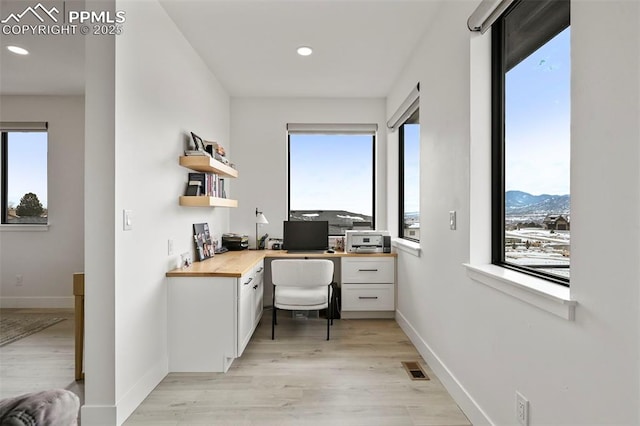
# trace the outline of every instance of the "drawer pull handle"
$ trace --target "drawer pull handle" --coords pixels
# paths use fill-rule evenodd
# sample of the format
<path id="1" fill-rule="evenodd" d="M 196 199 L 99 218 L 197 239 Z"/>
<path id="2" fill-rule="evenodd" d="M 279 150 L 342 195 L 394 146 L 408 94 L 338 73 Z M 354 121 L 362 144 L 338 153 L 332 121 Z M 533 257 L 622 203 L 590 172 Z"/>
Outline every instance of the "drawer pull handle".
<path id="1" fill-rule="evenodd" d="M 250 277 L 248 281 L 244 283 L 244 285 L 248 285 L 253 279 L 253 277 Z"/>
<path id="2" fill-rule="evenodd" d="M 376 296 L 359 296 L 359 299 L 378 299 L 378 297 Z"/>
<path id="3" fill-rule="evenodd" d="M 262 267 L 261 266 L 259 270 L 257 270 L 257 274 L 258 273 L 262 272 L 264 268 Z"/>
<path id="4" fill-rule="evenodd" d="M 359 269 L 359 272 L 376 272 L 379 270 L 377 269 Z"/>

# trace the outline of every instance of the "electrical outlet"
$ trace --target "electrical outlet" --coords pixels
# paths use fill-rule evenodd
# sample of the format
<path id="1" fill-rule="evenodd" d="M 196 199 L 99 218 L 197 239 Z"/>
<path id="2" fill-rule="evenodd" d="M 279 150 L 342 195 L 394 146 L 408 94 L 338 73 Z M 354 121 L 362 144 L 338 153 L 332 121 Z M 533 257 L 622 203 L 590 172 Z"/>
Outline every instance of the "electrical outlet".
<path id="1" fill-rule="evenodd" d="M 456 220 L 456 211 L 449 211 L 449 222 L 450 230 L 456 230 L 457 225 Z"/>
<path id="2" fill-rule="evenodd" d="M 17 274 L 16 277 L 16 286 L 22 286 L 23 284 L 23 275 L 21 274 Z"/>
<path id="3" fill-rule="evenodd" d="M 524 426 L 528 426 L 529 420 L 529 402 L 520 392 L 516 391 L 516 418 L 520 424 Z"/>
<path id="4" fill-rule="evenodd" d="M 172 239 L 169 239 L 168 242 L 168 255 L 170 256 L 174 254 L 174 243 Z"/>

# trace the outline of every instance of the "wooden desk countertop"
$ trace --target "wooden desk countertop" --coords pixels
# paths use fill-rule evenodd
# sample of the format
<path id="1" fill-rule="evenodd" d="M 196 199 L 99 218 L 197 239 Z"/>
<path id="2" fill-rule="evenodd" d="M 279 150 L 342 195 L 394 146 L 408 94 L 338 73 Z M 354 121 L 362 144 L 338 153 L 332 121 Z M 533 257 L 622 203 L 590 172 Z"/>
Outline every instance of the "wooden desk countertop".
<path id="1" fill-rule="evenodd" d="M 221 254 L 217 254 L 212 258 L 199 262 L 194 262 L 191 266 L 184 268 L 178 268 L 166 273 L 166 277 L 234 277 L 238 278 L 250 271 L 252 267 L 265 258 L 298 258 L 302 257 L 307 258 L 319 258 L 354 257 L 370 256 L 379 257 L 395 257 L 397 253 L 381 253 L 359 254 L 341 252 L 331 253 L 288 253 L 284 250 L 243 250 L 239 251 L 231 251 Z"/>

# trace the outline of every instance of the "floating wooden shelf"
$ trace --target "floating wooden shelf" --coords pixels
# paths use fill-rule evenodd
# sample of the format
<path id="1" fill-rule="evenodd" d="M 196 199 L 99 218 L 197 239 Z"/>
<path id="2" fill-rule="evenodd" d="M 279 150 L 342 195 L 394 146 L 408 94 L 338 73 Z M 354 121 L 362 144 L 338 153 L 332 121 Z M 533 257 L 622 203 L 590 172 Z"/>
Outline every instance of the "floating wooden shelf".
<path id="1" fill-rule="evenodd" d="M 238 204 L 237 200 L 223 198 L 204 196 L 180 196 L 179 203 L 181 206 L 194 207 L 231 207 L 235 208 Z"/>
<path id="2" fill-rule="evenodd" d="M 188 168 L 195 171 L 211 173 L 216 173 L 223 176 L 237 178 L 239 174 L 237 170 L 209 156 L 181 156 L 179 159 L 179 164 L 184 167 Z"/>

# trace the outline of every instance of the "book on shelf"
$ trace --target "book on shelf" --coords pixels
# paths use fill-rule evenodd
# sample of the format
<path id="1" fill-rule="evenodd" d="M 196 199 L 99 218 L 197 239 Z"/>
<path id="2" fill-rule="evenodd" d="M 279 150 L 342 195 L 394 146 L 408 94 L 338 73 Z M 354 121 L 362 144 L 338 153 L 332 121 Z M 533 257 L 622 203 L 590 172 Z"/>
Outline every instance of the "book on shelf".
<path id="1" fill-rule="evenodd" d="M 189 187 L 191 186 L 193 181 L 199 183 L 200 190 L 198 195 L 222 198 L 226 198 L 226 192 L 224 186 L 224 180 L 219 175 L 214 173 L 194 172 L 190 172 L 188 175 Z M 197 186 L 197 183 L 192 184 Z"/>
<path id="2" fill-rule="evenodd" d="M 211 155 L 207 152 L 203 150 L 184 150 L 185 156 L 202 156 L 211 157 Z"/>
<path id="3" fill-rule="evenodd" d="M 220 183 L 220 190 L 219 194 L 220 198 L 227 198 L 226 196 L 225 183 L 225 179 L 221 178 L 219 179 Z"/>
<path id="4" fill-rule="evenodd" d="M 206 178 L 206 173 L 198 172 L 189 172 L 188 175 L 188 180 L 190 183 L 193 182 L 198 182 L 200 190 L 198 195 L 207 195 Z"/>
<path id="5" fill-rule="evenodd" d="M 201 194 L 201 182 L 197 180 L 190 180 L 188 183 L 187 188 L 185 194 L 187 196 L 200 196 Z"/>

